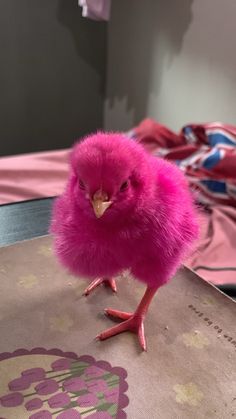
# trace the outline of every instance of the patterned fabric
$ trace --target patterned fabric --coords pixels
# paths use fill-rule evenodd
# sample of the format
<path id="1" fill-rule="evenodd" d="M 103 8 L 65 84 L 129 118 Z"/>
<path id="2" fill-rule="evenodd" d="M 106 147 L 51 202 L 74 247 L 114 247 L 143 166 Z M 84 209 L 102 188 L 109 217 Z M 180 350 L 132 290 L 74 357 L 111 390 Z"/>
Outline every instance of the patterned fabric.
<path id="1" fill-rule="evenodd" d="M 128 133 L 130 137 L 136 139 L 145 145 L 155 155 L 164 157 L 175 162 L 185 173 L 193 190 L 197 191 L 197 197 L 199 202 L 206 204 L 221 203 L 219 204 L 236 206 L 236 127 L 220 123 L 192 124 L 185 126 L 178 135 L 161 125 L 150 119 L 146 119 L 137 127 Z"/>

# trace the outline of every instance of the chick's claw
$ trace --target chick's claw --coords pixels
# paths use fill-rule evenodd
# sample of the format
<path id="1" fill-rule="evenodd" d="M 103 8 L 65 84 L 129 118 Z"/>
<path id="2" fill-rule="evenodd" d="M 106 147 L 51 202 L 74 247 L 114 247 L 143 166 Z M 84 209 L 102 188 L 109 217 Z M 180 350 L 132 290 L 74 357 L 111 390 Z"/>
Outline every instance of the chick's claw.
<path id="1" fill-rule="evenodd" d="M 83 294 L 83 295 L 87 296 L 97 287 L 102 284 L 103 284 L 111 288 L 113 292 L 117 292 L 117 288 L 115 279 L 111 278 L 98 278 L 91 282 L 87 288 L 85 290 Z"/>
<path id="2" fill-rule="evenodd" d="M 104 310 L 104 311 L 107 316 L 121 320 L 126 320 L 130 319 L 133 315 L 133 313 L 124 312 L 122 311 L 116 310 L 109 308 L 108 308 Z"/>
<path id="3" fill-rule="evenodd" d="M 106 309 L 105 312 L 108 315 L 112 317 L 118 318 L 125 321 L 121 323 L 104 331 L 95 338 L 99 340 L 104 340 L 116 335 L 124 332 L 129 331 L 138 335 L 139 342 L 141 347 L 143 351 L 147 350 L 146 340 L 144 330 L 143 318 L 134 314 L 130 313 L 122 312 L 115 310 L 110 309 Z"/>

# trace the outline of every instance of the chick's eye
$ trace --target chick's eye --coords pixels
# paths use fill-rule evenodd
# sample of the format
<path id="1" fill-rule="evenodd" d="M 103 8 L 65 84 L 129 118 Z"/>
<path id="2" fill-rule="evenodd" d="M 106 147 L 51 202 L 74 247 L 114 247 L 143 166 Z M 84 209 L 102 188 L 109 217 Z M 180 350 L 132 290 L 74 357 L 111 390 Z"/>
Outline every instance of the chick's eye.
<path id="1" fill-rule="evenodd" d="M 85 186 L 84 182 L 80 179 L 79 180 L 79 185 L 80 189 L 85 190 Z"/>
<path id="2" fill-rule="evenodd" d="M 121 193 L 122 192 L 125 191 L 128 187 L 128 181 L 124 181 L 126 182 L 123 182 L 120 188 Z"/>

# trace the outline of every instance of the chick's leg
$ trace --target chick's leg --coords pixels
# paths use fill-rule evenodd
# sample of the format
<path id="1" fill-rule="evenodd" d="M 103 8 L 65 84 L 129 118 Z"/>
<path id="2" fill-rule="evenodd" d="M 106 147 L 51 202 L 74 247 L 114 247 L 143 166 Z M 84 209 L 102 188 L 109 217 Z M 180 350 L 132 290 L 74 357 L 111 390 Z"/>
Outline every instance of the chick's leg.
<path id="1" fill-rule="evenodd" d="M 97 287 L 102 284 L 103 284 L 111 288 L 113 292 L 117 292 L 117 289 L 115 279 L 111 278 L 98 278 L 100 279 L 96 279 L 90 283 L 88 287 L 85 289 L 84 294 L 86 296 L 87 296 Z"/>
<path id="2" fill-rule="evenodd" d="M 144 330 L 144 321 L 147 311 L 152 300 L 158 288 L 147 287 L 146 291 L 139 305 L 134 313 L 129 313 L 111 309 L 106 309 L 105 313 L 113 318 L 117 318 L 123 321 L 123 322 L 103 332 L 97 336 L 98 339 L 103 340 L 121 333 L 126 331 L 130 331 L 137 334 L 142 349 L 146 351 L 147 347 L 146 342 Z"/>

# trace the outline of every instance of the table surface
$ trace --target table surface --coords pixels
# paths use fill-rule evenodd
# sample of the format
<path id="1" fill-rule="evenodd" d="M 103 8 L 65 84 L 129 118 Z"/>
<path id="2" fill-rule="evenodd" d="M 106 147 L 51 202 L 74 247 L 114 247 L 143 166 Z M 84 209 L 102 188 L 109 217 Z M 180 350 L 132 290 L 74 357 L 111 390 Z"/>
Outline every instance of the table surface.
<path id="1" fill-rule="evenodd" d="M 54 396 L 50 391 L 56 391 L 59 398 L 64 383 L 70 383 L 67 392 L 71 400 L 66 409 L 77 399 L 72 406 L 81 411 L 88 411 L 84 404 L 78 407 L 78 397 L 75 386 L 82 384 L 89 397 L 93 396 L 89 411 L 109 409 L 115 404 L 111 412 L 116 412 L 118 403 L 124 408 L 129 419 L 207 419 L 232 419 L 232 413 L 236 414 L 234 397 L 236 393 L 235 368 L 236 340 L 235 330 L 236 304 L 190 270 L 180 269 L 175 278 L 159 290 L 150 308 L 145 324 L 148 352 L 142 353 L 136 335 L 125 333 L 102 342 L 93 339 L 99 332 L 114 325 L 113 320 L 104 315 L 104 307 L 111 307 L 127 311 L 134 311 L 145 292 L 145 284 L 135 281 L 126 272 L 117 280 L 118 292 L 114 295 L 110 290 L 103 287 L 99 288 L 87 298 L 82 295 L 87 283 L 84 278 L 71 276 L 56 262 L 51 250 L 52 240 L 50 236 L 44 236 L 0 249 L 0 334 L 0 396 L 1 400 L 0 417 L 10 419 L 26 419 L 46 416 L 45 410 L 53 413 L 53 419 L 58 413 L 58 407 L 44 400 Z M 26 411 L 27 403 L 34 403 L 37 386 L 45 383 L 37 373 L 33 380 L 16 378 L 33 368 L 39 368 L 43 375 L 43 380 L 53 378 L 48 390 L 50 394 L 42 397 L 45 404 L 40 401 L 42 392 L 38 391 L 40 410 L 34 413 Z M 108 391 L 109 399 L 104 400 L 100 394 Z M 123 390 L 127 393 L 130 403 L 122 397 Z M 87 363 L 100 368 L 87 370 Z M 59 369 L 52 366 L 55 360 L 60 363 Z M 17 407 L 14 402 L 20 399 L 21 405 Z M 64 410 L 63 417 L 72 417 Z M 126 378 L 127 385 L 118 378 Z M 78 365 L 77 356 L 83 357 Z M 122 413 L 114 416 L 125 418 Z"/>
<path id="2" fill-rule="evenodd" d="M 0 247 L 6 246 L 17 242 L 30 239 L 48 234 L 51 210 L 54 198 L 55 197 L 39 199 L 3 205 L 0 206 Z M 236 286 L 233 284 L 224 284 L 218 286 L 219 289 L 228 295 L 236 299 Z"/>

